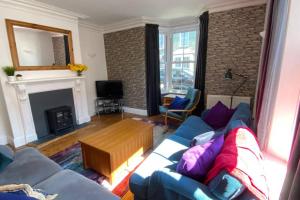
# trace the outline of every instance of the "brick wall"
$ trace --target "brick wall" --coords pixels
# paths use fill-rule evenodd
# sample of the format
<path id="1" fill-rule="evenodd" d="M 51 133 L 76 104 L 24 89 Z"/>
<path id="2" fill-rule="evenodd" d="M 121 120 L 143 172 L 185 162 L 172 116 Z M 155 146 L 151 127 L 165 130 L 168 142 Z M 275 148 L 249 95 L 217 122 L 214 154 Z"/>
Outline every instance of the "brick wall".
<path id="1" fill-rule="evenodd" d="M 61 66 L 65 66 L 66 64 L 66 54 L 65 50 L 64 37 L 52 37 L 53 47 L 54 51 L 55 65 Z"/>
<path id="2" fill-rule="evenodd" d="M 105 50 L 107 66 L 108 78 L 110 80 L 122 80 L 124 87 L 124 100 L 125 106 L 132 107 L 130 108 L 146 109 L 146 87 L 145 64 L 145 27 L 139 27 L 111 33 L 104 34 Z"/>
<path id="3" fill-rule="evenodd" d="M 245 86 L 240 89 L 237 95 L 254 97 L 256 88 L 257 77 L 262 39 L 259 34 L 264 28 L 265 10 L 266 8 L 265 5 L 255 6 L 242 8 L 221 12 L 211 13 L 209 17 L 208 49 L 206 79 L 206 90 L 207 94 L 227 95 L 231 95 L 234 90 L 243 79 L 233 75 L 233 80 L 224 80 L 224 74 L 226 70 L 231 67 L 233 72 L 247 75 L 249 79 Z"/>

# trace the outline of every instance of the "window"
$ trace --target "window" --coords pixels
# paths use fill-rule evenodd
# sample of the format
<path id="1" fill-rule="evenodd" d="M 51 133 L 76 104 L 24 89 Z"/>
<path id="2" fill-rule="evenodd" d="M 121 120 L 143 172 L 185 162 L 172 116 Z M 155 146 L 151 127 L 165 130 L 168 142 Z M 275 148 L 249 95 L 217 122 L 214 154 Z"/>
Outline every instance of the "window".
<path id="1" fill-rule="evenodd" d="M 170 92 L 175 93 L 182 93 L 186 92 L 187 88 L 194 86 L 195 70 L 196 56 L 196 49 L 197 33 L 195 29 L 190 31 L 173 32 L 165 33 L 161 33 L 159 38 L 160 50 L 160 57 L 161 89 L 164 94 Z"/>

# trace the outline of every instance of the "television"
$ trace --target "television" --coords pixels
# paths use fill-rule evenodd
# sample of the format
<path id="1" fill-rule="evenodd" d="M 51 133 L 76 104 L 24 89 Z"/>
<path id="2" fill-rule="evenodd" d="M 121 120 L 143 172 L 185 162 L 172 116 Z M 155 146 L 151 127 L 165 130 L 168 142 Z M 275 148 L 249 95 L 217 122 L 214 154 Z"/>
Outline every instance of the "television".
<path id="1" fill-rule="evenodd" d="M 122 81 L 116 80 L 109 80 L 107 81 L 96 81 L 96 90 L 97 96 L 98 98 L 107 99 L 122 99 L 123 97 L 123 86 Z"/>

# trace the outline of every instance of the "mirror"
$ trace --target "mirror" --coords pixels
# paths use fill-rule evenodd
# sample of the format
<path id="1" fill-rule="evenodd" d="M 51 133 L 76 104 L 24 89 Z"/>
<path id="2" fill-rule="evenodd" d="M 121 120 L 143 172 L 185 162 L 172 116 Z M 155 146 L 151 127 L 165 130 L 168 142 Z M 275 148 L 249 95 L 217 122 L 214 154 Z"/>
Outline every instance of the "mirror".
<path id="1" fill-rule="evenodd" d="M 34 24 L 12 20 L 6 20 L 8 37 L 10 45 L 11 52 L 13 63 L 17 70 L 47 70 L 64 69 L 68 69 L 67 64 L 74 64 L 74 60 L 72 42 L 72 36 L 71 31 L 56 28 Z"/>

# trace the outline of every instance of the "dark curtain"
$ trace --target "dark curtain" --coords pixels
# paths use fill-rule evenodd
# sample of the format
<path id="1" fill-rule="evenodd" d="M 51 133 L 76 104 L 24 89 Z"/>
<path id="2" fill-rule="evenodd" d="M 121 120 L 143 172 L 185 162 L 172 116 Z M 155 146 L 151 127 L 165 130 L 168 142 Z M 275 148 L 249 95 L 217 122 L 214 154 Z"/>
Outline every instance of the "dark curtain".
<path id="1" fill-rule="evenodd" d="M 300 104 L 299 107 L 297 121 L 295 130 L 295 134 L 292 148 L 288 164 L 286 177 L 280 197 L 281 200 L 296 200 L 300 198 Z"/>
<path id="2" fill-rule="evenodd" d="M 273 30 L 276 25 L 276 21 L 275 19 L 278 12 L 278 0 L 270 0 L 267 12 L 267 17 L 266 21 L 265 32 L 264 41 L 262 49 L 260 65 L 260 70 L 259 74 L 258 87 L 256 97 L 256 108 L 255 121 L 256 127 L 259 120 L 262 106 L 264 92 L 266 83 L 268 68 L 270 60 L 271 49 L 272 47 L 273 34 L 274 34 Z"/>
<path id="3" fill-rule="evenodd" d="M 66 35 L 64 35 L 64 39 L 65 53 L 66 65 L 70 64 L 70 56 L 69 47 L 68 36 Z"/>
<path id="4" fill-rule="evenodd" d="M 150 24 L 146 24 L 145 30 L 146 38 L 146 48 L 145 46 L 146 54 L 146 87 L 147 107 L 148 115 L 150 116 L 159 114 L 159 106 L 161 102 L 160 82 L 159 51 L 159 34 L 158 25 Z"/>
<path id="5" fill-rule="evenodd" d="M 205 77 L 206 71 L 207 53 L 208 33 L 209 14 L 207 10 L 200 16 L 199 33 L 199 40 L 198 51 L 196 68 L 195 79 L 195 88 L 200 90 L 201 92 L 200 100 L 195 112 L 195 114 L 201 114 L 201 113 L 205 108 Z"/>

